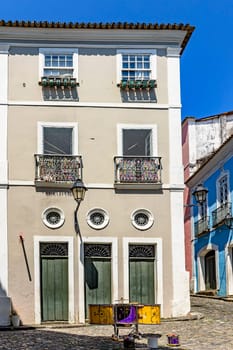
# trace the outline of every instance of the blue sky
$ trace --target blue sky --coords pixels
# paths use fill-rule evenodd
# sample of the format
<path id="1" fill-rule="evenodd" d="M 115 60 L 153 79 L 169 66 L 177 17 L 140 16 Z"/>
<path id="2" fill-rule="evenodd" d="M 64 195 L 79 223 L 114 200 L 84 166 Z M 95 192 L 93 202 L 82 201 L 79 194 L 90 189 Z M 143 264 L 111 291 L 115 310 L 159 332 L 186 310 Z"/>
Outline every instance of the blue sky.
<path id="1" fill-rule="evenodd" d="M 233 31 L 233 0 L 227 0 L 140 0 L 72 0 L 66 1 L 56 0 L 8 0 L 1 3 L 0 18 L 6 20 L 40 20 L 74 22 L 119 22 L 174 23 L 187 23 L 196 27 L 194 32 L 182 56 L 181 61 L 182 117 L 193 116 L 199 118 L 233 110 L 233 47 L 232 43 Z"/>

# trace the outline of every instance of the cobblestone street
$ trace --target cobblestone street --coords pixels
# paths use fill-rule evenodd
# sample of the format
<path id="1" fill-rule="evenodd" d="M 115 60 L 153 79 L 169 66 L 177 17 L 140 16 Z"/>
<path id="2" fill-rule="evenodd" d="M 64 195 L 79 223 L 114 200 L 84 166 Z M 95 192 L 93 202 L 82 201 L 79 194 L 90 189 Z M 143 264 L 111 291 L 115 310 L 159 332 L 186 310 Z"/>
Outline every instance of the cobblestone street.
<path id="1" fill-rule="evenodd" d="M 201 297 L 191 297 L 192 307 L 192 312 L 198 315 L 197 319 L 191 320 L 162 320 L 161 325 L 147 326 L 140 326 L 138 330 L 144 334 L 158 333 L 162 335 L 158 342 L 159 349 L 171 349 L 167 346 L 167 334 L 174 333 L 180 336 L 180 350 L 207 350 L 211 349 L 222 350 L 233 350 L 233 339 L 232 335 L 233 323 L 233 302 Z M 111 337 L 113 330 L 113 326 L 97 326 L 91 325 L 90 326 L 59 328 L 39 328 L 24 330 L 0 330 L 0 349 L 10 349 L 18 350 L 22 349 L 29 350 L 34 349 L 39 350 L 81 350 L 85 349 L 92 350 L 106 349 L 113 350 L 122 349 L 123 345 L 122 342 L 112 340 Z M 147 338 L 145 336 L 140 340 L 136 340 L 136 346 L 142 350 L 147 348 Z"/>

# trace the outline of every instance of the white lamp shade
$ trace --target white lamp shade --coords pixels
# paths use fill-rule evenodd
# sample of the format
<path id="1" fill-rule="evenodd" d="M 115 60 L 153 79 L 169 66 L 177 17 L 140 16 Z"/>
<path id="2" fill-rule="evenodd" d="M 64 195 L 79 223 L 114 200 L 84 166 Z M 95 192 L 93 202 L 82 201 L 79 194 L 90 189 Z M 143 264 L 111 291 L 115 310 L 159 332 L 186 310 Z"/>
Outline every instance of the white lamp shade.
<path id="1" fill-rule="evenodd" d="M 83 183 L 82 180 L 78 179 L 77 179 L 73 185 L 71 189 L 73 196 L 75 200 L 75 201 L 79 202 L 83 200 L 85 196 L 85 193 L 87 189 Z"/>
<path id="2" fill-rule="evenodd" d="M 193 195 L 195 198 L 196 202 L 200 204 L 206 201 L 206 196 L 208 192 L 209 191 L 205 188 L 204 188 L 202 184 L 199 184 L 196 188 L 194 192 L 193 191 Z"/>

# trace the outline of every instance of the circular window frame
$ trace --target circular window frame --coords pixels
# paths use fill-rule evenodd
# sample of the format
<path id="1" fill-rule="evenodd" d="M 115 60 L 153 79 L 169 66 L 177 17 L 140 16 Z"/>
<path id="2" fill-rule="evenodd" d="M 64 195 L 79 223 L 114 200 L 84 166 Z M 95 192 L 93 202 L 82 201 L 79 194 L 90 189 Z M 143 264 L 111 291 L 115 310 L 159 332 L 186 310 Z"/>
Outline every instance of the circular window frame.
<path id="1" fill-rule="evenodd" d="M 149 229 L 153 224 L 154 222 L 154 218 L 152 214 L 149 210 L 145 209 L 136 209 L 136 210 L 132 212 L 131 217 L 131 222 L 134 227 L 139 230 L 142 231 Z M 148 222 L 144 225 L 140 225 L 136 222 L 135 218 L 137 214 L 142 214 L 147 216 L 148 220 Z"/>
<path id="2" fill-rule="evenodd" d="M 94 229 L 99 230 L 104 229 L 109 223 L 109 216 L 106 210 L 105 210 L 101 208 L 93 208 L 88 212 L 86 216 L 86 220 L 89 226 Z M 96 224 L 91 220 L 91 216 L 96 213 L 101 213 L 103 215 L 104 219 L 104 221 L 100 224 Z"/>
<path id="3" fill-rule="evenodd" d="M 43 220 L 44 225 L 52 229 L 56 229 L 61 227 L 64 224 L 65 218 L 63 210 L 59 209 L 61 208 L 53 207 L 49 207 L 44 210 L 41 217 L 42 217 L 42 222 Z M 50 214 L 51 213 L 54 212 L 60 215 L 60 218 L 58 222 L 54 224 L 50 223 L 47 217 L 49 213 Z"/>

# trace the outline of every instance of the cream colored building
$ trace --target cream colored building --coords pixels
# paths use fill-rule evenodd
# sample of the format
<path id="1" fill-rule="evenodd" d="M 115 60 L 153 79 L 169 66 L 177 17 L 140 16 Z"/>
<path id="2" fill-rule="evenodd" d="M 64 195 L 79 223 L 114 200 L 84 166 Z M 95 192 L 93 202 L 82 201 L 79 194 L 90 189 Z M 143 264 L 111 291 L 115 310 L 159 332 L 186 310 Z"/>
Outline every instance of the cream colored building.
<path id="1" fill-rule="evenodd" d="M 84 322 L 88 315 L 88 304 L 109 304 L 121 299 L 148 304 L 161 304 L 161 317 L 185 315 L 190 311 L 188 274 L 185 270 L 183 214 L 183 174 L 181 144 L 180 56 L 188 41 L 194 28 L 188 25 L 129 24 L 125 23 L 107 24 L 73 24 L 38 22 L 2 22 L 0 24 L 0 254 L 0 292 L 2 303 L 9 297 L 23 324 L 59 321 L 73 323 Z M 70 190 L 75 178 L 81 178 L 88 190 L 78 212 L 81 237 L 75 233 L 73 217 L 76 205 Z"/>

